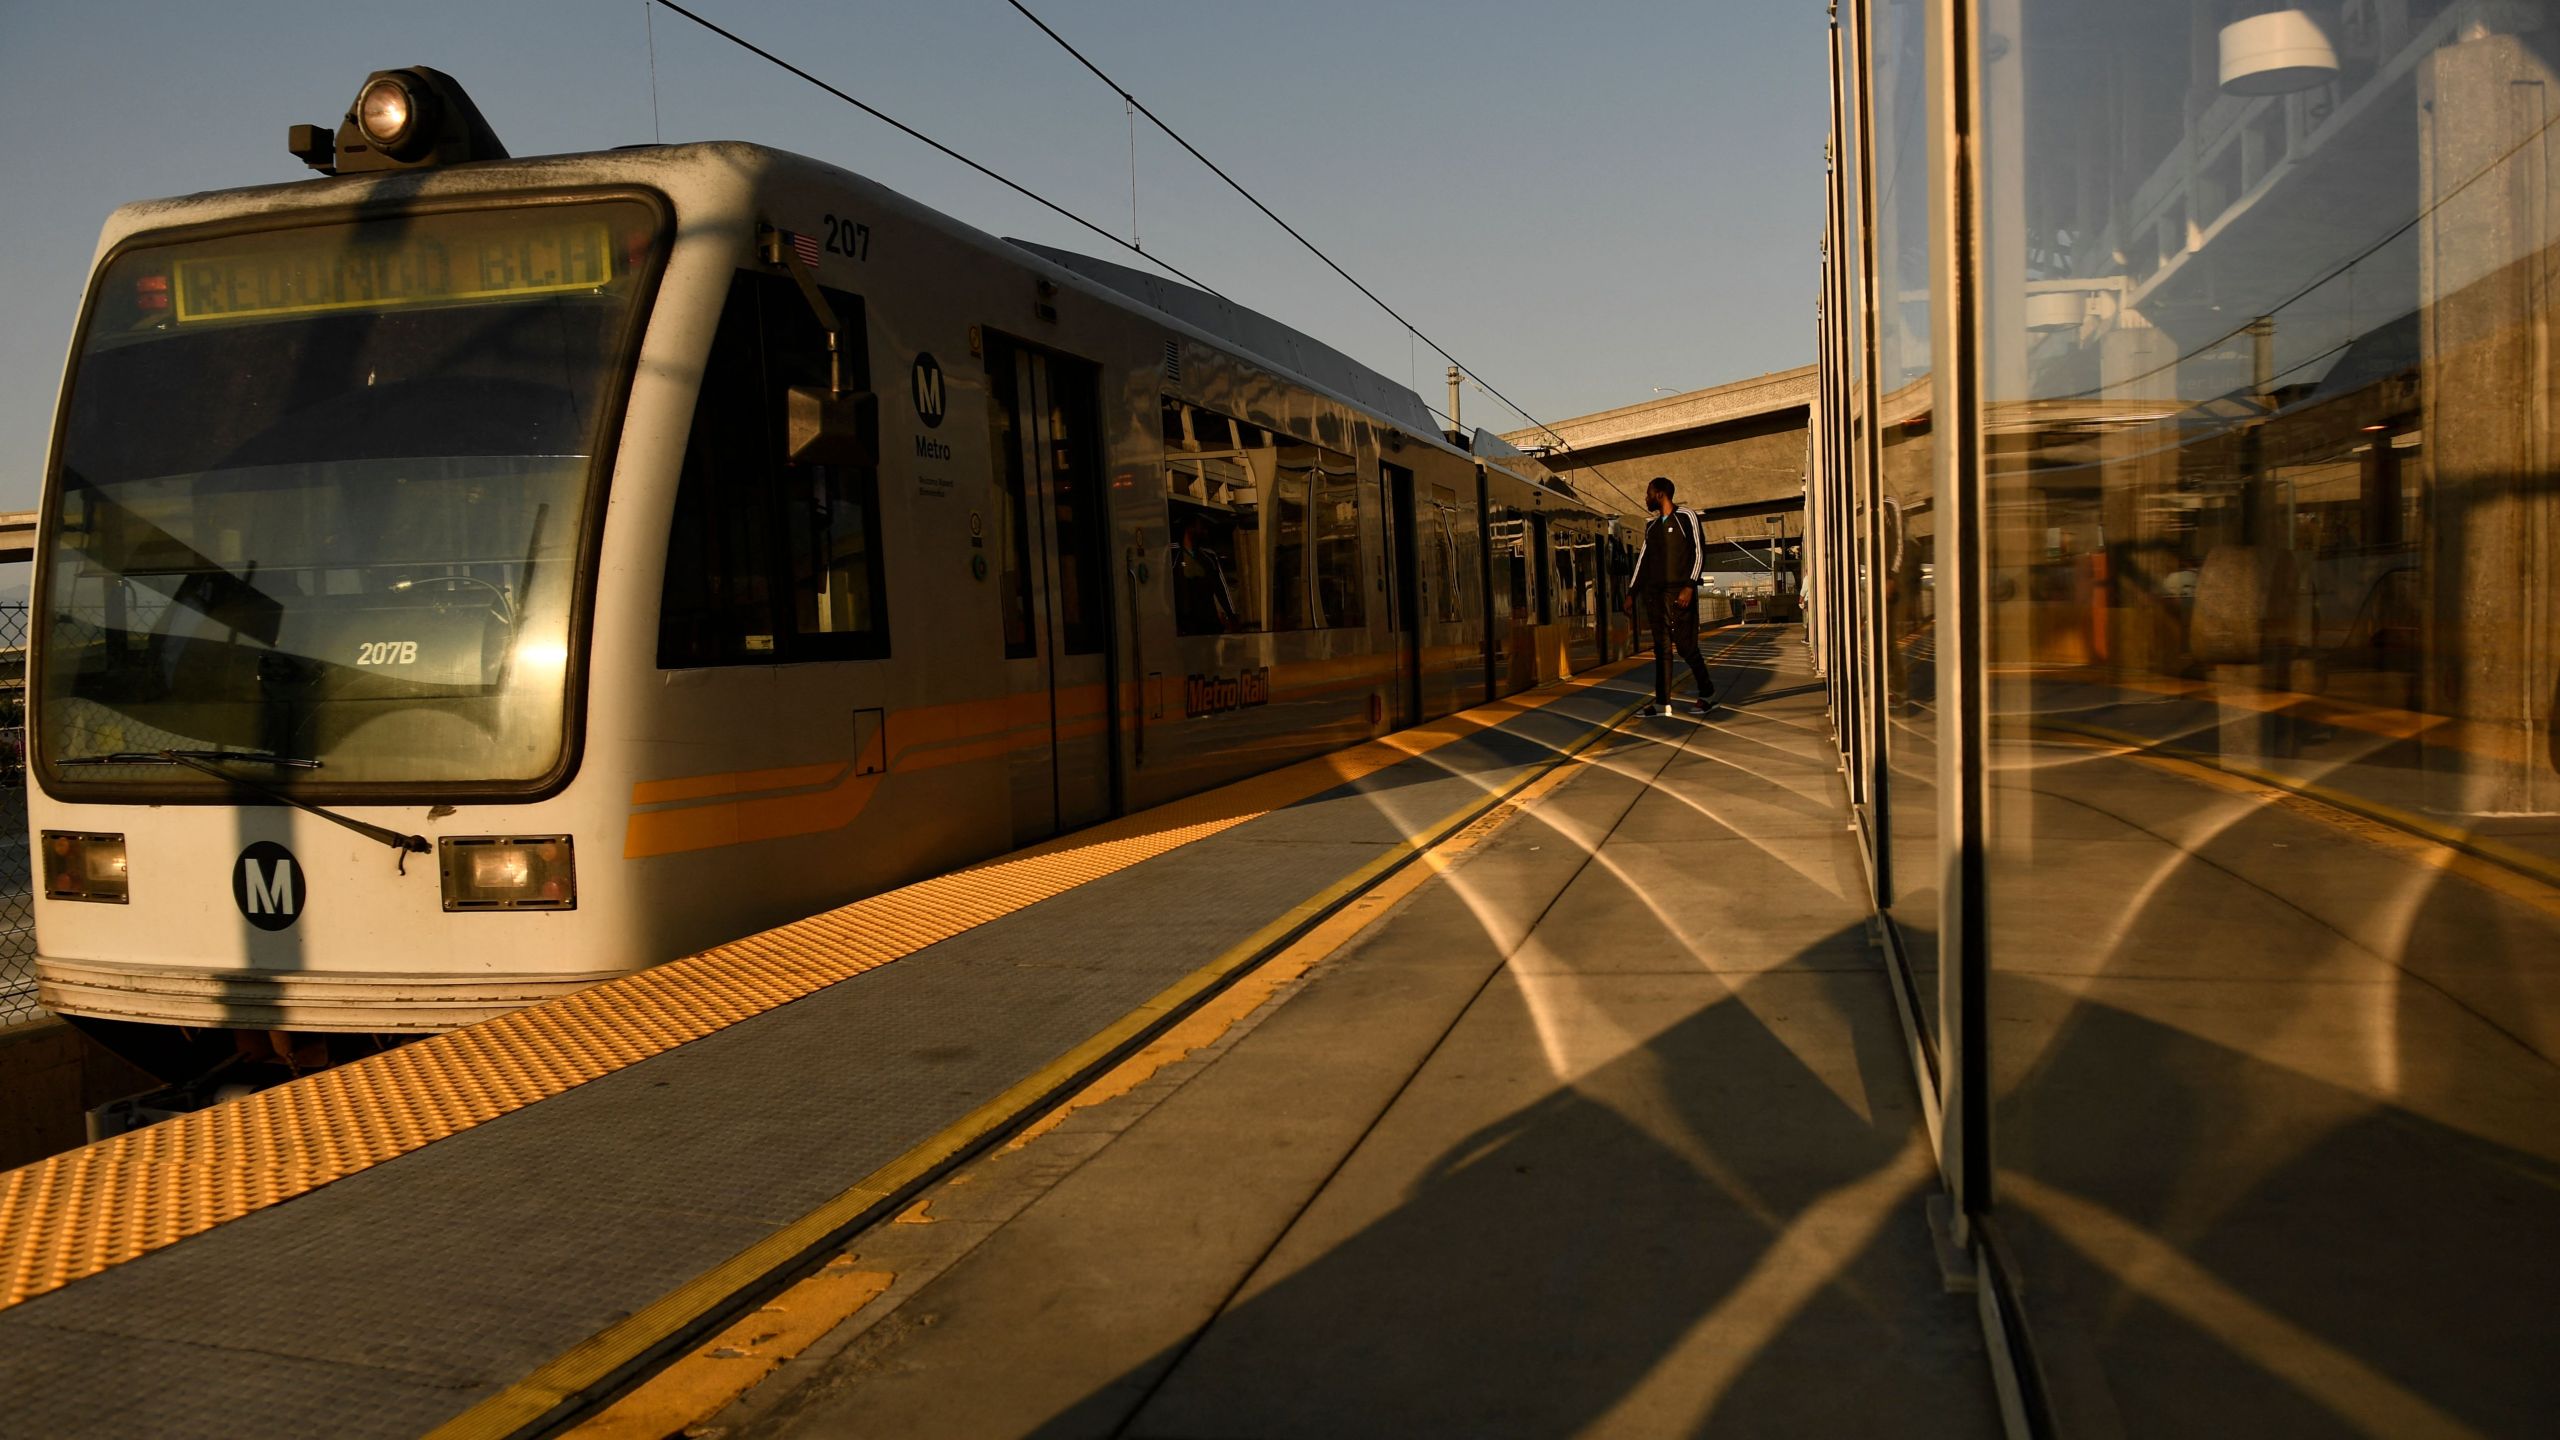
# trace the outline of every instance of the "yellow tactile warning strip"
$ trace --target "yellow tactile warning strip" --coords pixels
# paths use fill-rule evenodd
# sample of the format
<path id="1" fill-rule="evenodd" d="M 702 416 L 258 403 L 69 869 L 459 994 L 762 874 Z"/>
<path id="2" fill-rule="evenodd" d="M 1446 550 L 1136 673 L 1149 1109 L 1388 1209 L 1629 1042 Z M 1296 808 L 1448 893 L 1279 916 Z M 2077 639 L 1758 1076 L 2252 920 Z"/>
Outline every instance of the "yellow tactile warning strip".
<path id="1" fill-rule="evenodd" d="M 563 1092 L 1068 890 L 1550 704 L 1622 672 L 1628 661 L 1556 687 L 1511 698 L 899 889 L 542 1004 L 0 1174 L 0 1308 L 5 1308 Z"/>
<path id="2" fill-rule="evenodd" d="M 1633 714 L 1642 700 L 1627 704 L 1501 790 L 1485 793 L 1315 893 L 1109 1026 L 826 1203 L 556 1358 L 523 1380 L 431 1432 L 428 1440 L 488 1440 L 536 1432 L 573 1416 L 590 1392 L 607 1392 L 645 1368 L 646 1361 L 748 1292 L 869 1222 L 982 1143 L 1059 1100 L 1193 1011 L 1194 1005 L 1305 933 L 1347 901 L 1558 770 Z M 1624 672 L 1634 662 L 1622 662 L 1584 676 L 1586 686 Z M 1410 730 L 1377 743 L 1390 744 L 1416 734 Z"/>
<path id="3" fill-rule="evenodd" d="M 570 1440 L 662 1440 L 710 1417 L 888 1290 L 895 1275 L 861 1268 L 858 1256 L 841 1254 L 566 1432 Z M 1370 928 L 1391 908 L 1576 773 L 1575 765 L 1560 763 L 1369 889 L 1012 1136 L 1003 1146 L 1010 1151 L 1034 1142 L 1075 1112 L 1123 1096 L 1162 1070 L 1213 1043 L 1282 989 Z M 921 1199 L 891 1219 L 892 1224 L 932 1223 Z"/>

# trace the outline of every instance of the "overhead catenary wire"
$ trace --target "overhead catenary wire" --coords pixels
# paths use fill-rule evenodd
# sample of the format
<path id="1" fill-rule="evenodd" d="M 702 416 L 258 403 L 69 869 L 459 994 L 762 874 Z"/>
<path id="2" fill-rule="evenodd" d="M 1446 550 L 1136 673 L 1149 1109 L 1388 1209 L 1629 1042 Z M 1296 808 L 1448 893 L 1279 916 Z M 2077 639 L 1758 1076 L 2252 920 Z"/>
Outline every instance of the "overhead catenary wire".
<path id="1" fill-rule="evenodd" d="M 651 2 L 841 100 L 933 150 L 1002 185 L 1076 225 L 1135 254 L 1216 299 L 1234 303 L 1220 291 L 1160 256 L 983 164 L 673 0 Z M 1117 84 L 1029 11 L 1018 4 L 1014 7 L 1154 124 L 1422 342 L 1456 363 L 1454 356 L 1340 266 L 1165 123 L 1131 93 Z M 1637 509 L 1645 508 L 1597 463 L 1581 457 L 1559 432 L 1460 364 L 1460 368 L 1484 390 L 1556 442 L 1556 451 L 1572 458 L 1572 468 L 1584 469 Z"/>
<path id="2" fill-rule="evenodd" d="M 1580 457 L 1563 435 L 1490 384 L 1351 273 L 1167 123 L 1132 92 L 1109 75 L 1019 0 L 1006 0 L 1009 5 L 1184 150 L 1345 281 L 1423 343 L 1440 353 L 1485 391 L 1557 442 L 1558 448 L 1638 510 L 1646 508 L 1597 463 Z"/>
<path id="3" fill-rule="evenodd" d="M 941 142 L 672 0 L 653 0 L 658 5 L 832 95 L 941 154 L 956 161 L 1100 237 L 1134 253 L 1189 284 L 1223 301 L 1227 298 L 1212 287 L 1151 252 Z"/>
<path id="4" fill-rule="evenodd" d="M 652 116 L 652 143 L 664 143 L 660 122 L 658 83 L 654 36 L 653 11 L 647 1 L 643 0 L 644 34 L 646 42 Z"/>

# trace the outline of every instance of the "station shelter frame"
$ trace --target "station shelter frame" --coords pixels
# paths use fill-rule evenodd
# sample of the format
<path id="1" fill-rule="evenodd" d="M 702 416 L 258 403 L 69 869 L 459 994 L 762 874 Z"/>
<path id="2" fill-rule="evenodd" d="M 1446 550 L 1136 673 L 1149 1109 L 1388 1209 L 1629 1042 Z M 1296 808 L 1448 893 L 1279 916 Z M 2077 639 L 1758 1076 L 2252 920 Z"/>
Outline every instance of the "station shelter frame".
<path id="1" fill-rule="evenodd" d="M 1974 1292 L 2011 1434 L 2106 1433 L 2056 1375 L 2106 1375 L 2133 1416 L 2263 1403 L 2337 1420 L 2375 1394 L 2464 1434 L 2547 1409 L 2555 1388 L 2530 1360 L 2468 1369 L 2509 1319 L 2525 1329 L 2560 1244 L 2493 1239 L 2473 1216 L 2533 1212 L 2551 1237 L 2560 1152 L 2551 1106 L 2499 1109 L 2482 1083 L 2552 1094 L 2560 922 L 2560 514 L 2560 383 L 2540 360 L 2560 325 L 2560 122 L 2514 97 L 2560 91 L 2560 28 L 2499 0 L 2077 7 L 2035 0 L 1834 0 L 1828 34 L 1830 111 L 1803 544 L 1808 647 L 1824 681 L 1858 847 L 1944 1193 L 1931 1207 L 1949 1285 Z M 2066 869 L 2067 843 L 2026 853 L 2021 820 L 2054 786 L 2018 777 L 2055 711 L 2031 709 L 2065 684 L 2085 686 L 2092 710 L 2183 717 L 2181 733 L 2115 737 L 2117 753 L 2222 789 L 2229 818 L 2204 839 L 2156 833 L 2159 890 L 2314 897 L 2261 932 L 2309 957 L 2260 979 L 2307 993 L 2351 964 L 2388 977 L 2353 1028 L 2329 998 L 2251 1002 L 2185 1029 L 2135 1005 L 2079 1000 L 2035 1042 L 2021 1042 L 2022 957 L 2069 951 L 2017 899 Z M 2023 1131 L 2167 1094 L 2252 1115 L 2268 1158 L 2261 1190 L 2214 1175 L 2240 1148 L 2196 1125 L 2062 1202 L 2109 1222 L 2217 1185 L 2229 1224 L 2117 1229 L 2202 1285 L 2229 1254 L 2250 1254 L 2262 1341 L 2075 1335 L 2076 1361 L 2037 1353 L 2063 1302 L 2026 1284 L 2066 1248 L 2003 1199 L 2041 1184 Z M 2208 851 L 2246 826 L 2280 824 L 2278 796 L 2434 856 L 2408 868 L 2393 932 L 2320 934 L 2318 877 L 2278 859 L 2239 877 Z M 2231 977 L 2137 974 L 2136 942 L 2230 959 L 2246 917 L 2120 904 L 2115 975 L 2198 987 Z M 2359 1306 L 2318 1279 L 2326 1251 L 2280 1238 L 2296 1222 L 2380 1253 L 2366 1282 L 2462 1308 Z M 2250 43 L 2317 23 L 2335 51 L 2294 77 L 2254 73 Z M 2363 1183 L 2404 1186 L 2453 1236 L 2418 1246 L 2354 1192 Z M 2351 1035 L 2361 1050 L 2303 1060 L 2247 1035 L 2262 1015 Z M 2016 1057 L 2074 1043 L 2078 1092 L 2036 1094 Z M 2229 326 L 2161 298 L 2182 264 L 2240 309 Z M 2345 196 L 2378 239 L 2330 267 L 2322 246 Z M 2070 89 L 2075 64 L 2150 92 L 2116 113 Z M 2483 863 L 2513 911 L 2435 875 Z M 2117 1289 L 2116 1317 L 2139 1301 L 2191 1322 L 2171 1298 Z M 2059 360 L 2087 363 L 2087 388 L 2049 383 Z M 2424 1135 L 2408 1160 L 2368 1135 Z M 2497 1188 L 2521 1173 L 2547 1177 L 2523 1199 Z M 2123 1283 L 2100 1256 L 2083 1288 Z M 2377 1075 L 2361 1091 L 2334 1078 L 2359 1064 Z M 2181 1353 L 2228 1370 L 2176 1374 Z M 2352 757 L 2331 737 L 2363 725 Z"/>
<path id="2" fill-rule="evenodd" d="M 1993 1189 L 1990 1054 L 1983 1033 L 1989 979 L 1986 926 L 1988 556 L 1978 403 L 1980 332 L 1976 151 L 1977 9 L 1961 0 L 1836 0 L 1831 12 L 1826 214 L 1817 323 L 1818 416 L 1809 436 L 1806 567 L 1816 578 L 1807 640 L 1827 682 L 1848 795 L 1912 1068 L 1946 1193 L 1931 1216 L 1944 1248 L 1972 1272 L 1948 1277 L 1975 1290 L 2007 1427 L 2014 1436 L 2054 1431 L 2019 1308 L 2020 1278 L 2006 1270 Z M 1884 432 L 1896 424 L 1895 395 L 1925 401 L 1928 472 L 1934 492 L 1935 773 L 1927 782 L 1893 764 L 1897 698 L 1889 685 L 1890 615 Z M 1929 325 L 1934 343 L 1923 397 L 1889 384 L 1880 369 L 1880 287 L 1893 283 L 1879 255 L 1879 91 L 1888 83 L 1916 95 L 1922 137 L 1895 188 L 1924 184 Z M 1894 904 L 1906 890 L 1935 890 L 1933 963 L 1923 964 Z M 1896 846 L 1897 807 L 1934 809 L 1934 845 Z"/>

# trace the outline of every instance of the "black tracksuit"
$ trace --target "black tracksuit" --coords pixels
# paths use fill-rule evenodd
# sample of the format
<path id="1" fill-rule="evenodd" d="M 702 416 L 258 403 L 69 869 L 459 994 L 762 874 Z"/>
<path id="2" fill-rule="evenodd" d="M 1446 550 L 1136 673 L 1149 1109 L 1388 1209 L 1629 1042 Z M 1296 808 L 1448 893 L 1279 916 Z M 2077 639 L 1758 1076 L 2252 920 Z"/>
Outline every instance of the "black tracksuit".
<path id="1" fill-rule="evenodd" d="M 1695 678 L 1698 700 L 1707 701 L 1714 693 L 1710 673 L 1698 645 L 1698 590 L 1703 574 L 1703 543 L 1696 515 L 1676 504 L 1668 514 L 1657 514 L 1648 522 L 1635 566 L 1632 596 L 1651 628 L 1657 704 L 1667 709 L 1670 703 L 1671 651 L 1676 649 Z M 1689 603 L 1679 603 L 1685 589 Z"/>

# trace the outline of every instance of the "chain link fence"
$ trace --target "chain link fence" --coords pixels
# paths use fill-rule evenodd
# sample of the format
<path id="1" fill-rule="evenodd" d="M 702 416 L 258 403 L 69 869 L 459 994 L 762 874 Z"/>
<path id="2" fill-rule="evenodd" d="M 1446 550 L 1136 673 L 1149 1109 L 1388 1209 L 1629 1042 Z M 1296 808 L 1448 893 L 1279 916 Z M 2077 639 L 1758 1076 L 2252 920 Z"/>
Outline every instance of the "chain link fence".
<path id="1" fill-rule="evenodd" d="M 33 963 L 35 952 L 24 756 L 24 721 L 28 610 L 24 604 L 0 604 L 0 1027 L 36 1018 L 42 1013 L 36 1003 Z"/>

